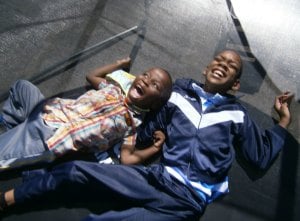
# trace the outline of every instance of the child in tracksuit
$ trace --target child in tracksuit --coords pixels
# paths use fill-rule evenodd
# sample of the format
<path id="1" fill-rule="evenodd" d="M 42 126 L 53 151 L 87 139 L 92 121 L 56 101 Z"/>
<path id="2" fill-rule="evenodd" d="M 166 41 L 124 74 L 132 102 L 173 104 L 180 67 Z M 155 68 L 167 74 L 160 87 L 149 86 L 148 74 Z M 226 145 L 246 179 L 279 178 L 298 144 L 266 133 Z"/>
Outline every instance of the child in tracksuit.
<path id="1" fill-rule="evenodd" d="M 10 97 L 4 105 L 2 119 L 6 126 L 11 129 L 0 135 L 0 171 L 23 166 L 34 165 L 49 162 L 68 153 L 80 150 L 93 151 L 105 151 L 116 143 L 122 143 L 121 152 L 121 162 L 125 164 L 133 164 L 142 162 L 159 151 L 162 143 L 160 131 L 154 133 L 158 143 L 147 149 L 139 150 L 135 149 L 136 129 L 142 121 L 145 113 L 159 108 L 167 101 L 171 93 L 172 83 L 170 75 L 164 70 L 160 68 L 152 68 L 144 73 L 136 76 L 136 77 L 120 69 L 130 65 L 130 57 L 96 69 L 87 75 L 87 81 L 96 89 L 88 91 L 76 99 L 54 98 L 45 101 L 39 89 L 26 80 L 19 80 L 13 86 L 10 92 Z"/>
<path id="2" fill-rule="evenodd" d="M 234 96 L 227 94 L 229 90 L 238 90 L 240 85 L 240 72 L 242 65 L 241 58 L 236 52 L 227 50 L 217 55 L 207 67 L 204 73 L 206 80 L 203 85 L 193 79 L 179 79 L 175 83 L 171 97 L 168 102 L 158 114 L 147 121 L 139 131 L 138 138 L 145 141 L 151 139 L 153 131 L 161 129 L 166 133 L 166 142 L 163 148 L 163 155 L 160 163 L 148 166 L 105 165 L 79 161 L 67 163 L 56 167 L 44 174 L 26 181 L 19 186 L 2 194 L 0 206 L 4 209 L 9 206 L 30 202 L 47 202 L 50 196 L 62 199 L 85 200 L 108 203 L 112 209 L 100 214 L 91 214 L 83 220 L 143 220 L 147 221 L 184 220 L 198 220 L 204 212 L 207 205 L 218 197 L 228 192 L 227 176 L 235 154 L 234 148 L 239 148 L 246 159 L 258 167 L 263 169 L 269 166 L 284 145 L 285 139 L 288 133 L 286 129 L 290 122 L 289 104 L 292 96 L 288 93 L 276 97 L 274 106 L 280 118 L 279 123 L 269 130 L 261 130 L 250 118 L 246 110 L 236 100 Z"/>

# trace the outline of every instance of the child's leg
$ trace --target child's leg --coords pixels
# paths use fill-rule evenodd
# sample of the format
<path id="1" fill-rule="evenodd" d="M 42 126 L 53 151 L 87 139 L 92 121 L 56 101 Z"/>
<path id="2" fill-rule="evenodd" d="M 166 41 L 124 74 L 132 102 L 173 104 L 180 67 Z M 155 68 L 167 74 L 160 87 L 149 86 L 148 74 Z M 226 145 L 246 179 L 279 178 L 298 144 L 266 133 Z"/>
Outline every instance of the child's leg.
<path id="1" fill-rule="evenodd" d="M 43 120 L 40 111 L 37 109 L 35 109 L 30 116 L 30 118 L 26 120 L 22 123 L 0 135 L 0 171 L 15 168 L 26 166 L 39 164 L 46 163 L 53 161 L 54 155 L 49 151 L 45 142 L 48 138 L 52 136 L 55 130 L 46 125 Z"/>
<path id="2" fill-rule="evenodd" d="M 124 208 L 124 211 L 114 212 L 110 212 L 97 216 L 89 216 L 90 220 L 106 220 L 107 216 L 111 220 L 119 220 L 130 217 L 135 217 L 139 220 L 193 220 L 192 218 L 199 218 L 201 207 L 195 209 L 199 204 L 193 205 L 194 200 L 190 200 L 187 189 L 169 180 L 160 181 L 166 184 L 162 186 L 157 182 L 144 166 L 105 165 L 80 161 L 75 162 L 71 162 L 54 167 L 52 171 L 36 177 L 15 188 L 14 193 L 14 200 L 16 204 L 34 202 L 38 203 L 49 202 L 54 199 L 60 202 L 68 198 L 70 201 L 79 200 L 89 202 L 93 201 L 102 204 L 112 205 L 111 210 L 115 204 L 118 208 Z"/>
<path id="3" fill-rule="evenodd" d="M 133 208 L 128 209 L 121 211 L 115 210 L 106 212 L 102 214 L 99 215 L 95 214 L 90 214 L 89 216 L 82 220 L 83 221 L 107 221 L 105 220 L 114 221 L 125 220 L 146 221 L 170 221 L 170 220 L 174 221 L 178 221 L 187 220 L 191 221 L 193 220 L 198 221 L 199 219 L 198 217 L 194 219 L 191 217 L 185 217 L 184 219 L 176 214 L 175 208 L 174 207 L 174 212 L 169 214 L 164 213 L 160 213 L 153 211 L 150 210 L 152 209 L 148 209 L 141 207 L 135 207 Z"/>
<path id="4" fill-rule="evenodd" d="M 36 106 L 38 104 L 45 99 L 43 95 L 37 87 L 28 81 L 24 80 L 17 80 L 12 86 L 9 92 L 9 97 L 5 102 L 3 108 L 2 116 L 6 123 L 7 129 L 9 129 L 23 122 L 29 115 Z"/>

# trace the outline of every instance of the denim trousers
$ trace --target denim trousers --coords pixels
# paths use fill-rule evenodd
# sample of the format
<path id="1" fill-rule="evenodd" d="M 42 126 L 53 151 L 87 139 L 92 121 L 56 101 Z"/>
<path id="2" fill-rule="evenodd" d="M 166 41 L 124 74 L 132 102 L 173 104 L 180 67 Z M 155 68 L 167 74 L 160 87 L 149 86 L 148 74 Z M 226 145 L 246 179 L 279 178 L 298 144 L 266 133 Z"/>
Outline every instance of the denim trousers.
<path id="1" fill-rule="evenodd" d="M 93 209 L 93 213 L 83 219 L 85 221 L 123 220 L 138 221 L 161 221 L 198 220 L 205 209 L 206 205 L 194 191 L 169 175 L 162 164 L 152 165 L 148 167 L 135 165 L 131 166 L 123 165 L 113 165 L 82 161 L 74 161 L 62 164 L 49 169 L 37 173 L 24 180 L 22 184 L 14 188 L 14 193 L 16 205 L 26 204 L 34 207 L 34 205 L 47 205 L 54 200 L 61 203 L 66 201 L 77 202 L 93 202 L 99 206 L 99 215 L 95 209 Z M 100 205 L 110 205 L 104 212 Z"/>
<path id="2" fill-rule="evenodd" d="M 25 80 L 17 80 L 12 86 L 9 92 L 9 97 L 5 102 L 3 107 L 2 116 L 6 123 L 8 130 L 0 135 L 0 171 L 3 170 L 20 167 L 24 165 L 29 165 L 44 161 L 47 162 L 52 161 L 54 156 L 49 152 L 45 141 L 54 134 L 54 130 L 45 124 L 42 118 L 42 109 L 44 100 L 44 96 L 36 86 Z"/>

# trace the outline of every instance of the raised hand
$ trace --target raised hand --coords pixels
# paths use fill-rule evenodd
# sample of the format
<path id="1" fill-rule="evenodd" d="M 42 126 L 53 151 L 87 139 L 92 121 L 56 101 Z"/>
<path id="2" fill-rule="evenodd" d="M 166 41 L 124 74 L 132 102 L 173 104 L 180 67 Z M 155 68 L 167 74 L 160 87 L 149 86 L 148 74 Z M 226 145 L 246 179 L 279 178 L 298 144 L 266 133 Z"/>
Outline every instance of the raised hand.
<path id="1" fill-rule="evenodd" d="M 287 91 L 282 94 L 275 97 L 274 108 L 278 114 L 280 118 L 279 123 L 282 127 L 287 128 L 291 121 L 291 114 L 289 108 L 291 102 L 294 96 L 295 95 L 288 91 Z"/>
<path id="2" fill-rule="evenodd" d="M 154 132 L 153 135 L 153 144 L 156 148 L 161 149 L 165 140 L 165 135 L 162 131 L 158 130 Z"/>

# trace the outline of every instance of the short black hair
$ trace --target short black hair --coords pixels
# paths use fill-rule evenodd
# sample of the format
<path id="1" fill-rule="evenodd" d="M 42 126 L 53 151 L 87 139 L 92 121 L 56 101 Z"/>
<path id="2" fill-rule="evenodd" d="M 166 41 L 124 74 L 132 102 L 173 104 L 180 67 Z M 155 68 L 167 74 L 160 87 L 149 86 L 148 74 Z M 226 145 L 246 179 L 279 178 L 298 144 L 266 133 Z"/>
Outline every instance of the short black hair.
<path id="1" fill-rule="evenodd" d="M 172 87 L 173 83 L 172 78 L 170 74 L 167 70 L 163 69 L 162 69 L 167 75 L 169 83 L 167 86 L 167 88 L 164 88 L 163 92 L 161 98 L 162 96 L 162 98 L 165 102 L 169 99 L 172 92 Z"/>
<path id="2" fill-rule="evenodd" d="M 168 81 L 166 87 L 164 87 L 160 95 L 160 99 L 161 98 L 157 104 L 157 107 L 154 109 L 157 110 L 163 106 L 165 104 L 166 104 L 170 97 L 172 92 L 173 84 L 172 78 L 169 72 L 166 70 L 162 68 L 157 68 L 159 69 L 165 73 L 168 79 L 167 79 Z"/>
<path id="3" fill-rule="evenodd" d="M 243 69 L 243 61 L 244 60 L 240 59 L 241 60 L 240 64 L 240 68 L 236 75 L 236 79 L 240 79 L 242 75 Z"/>

